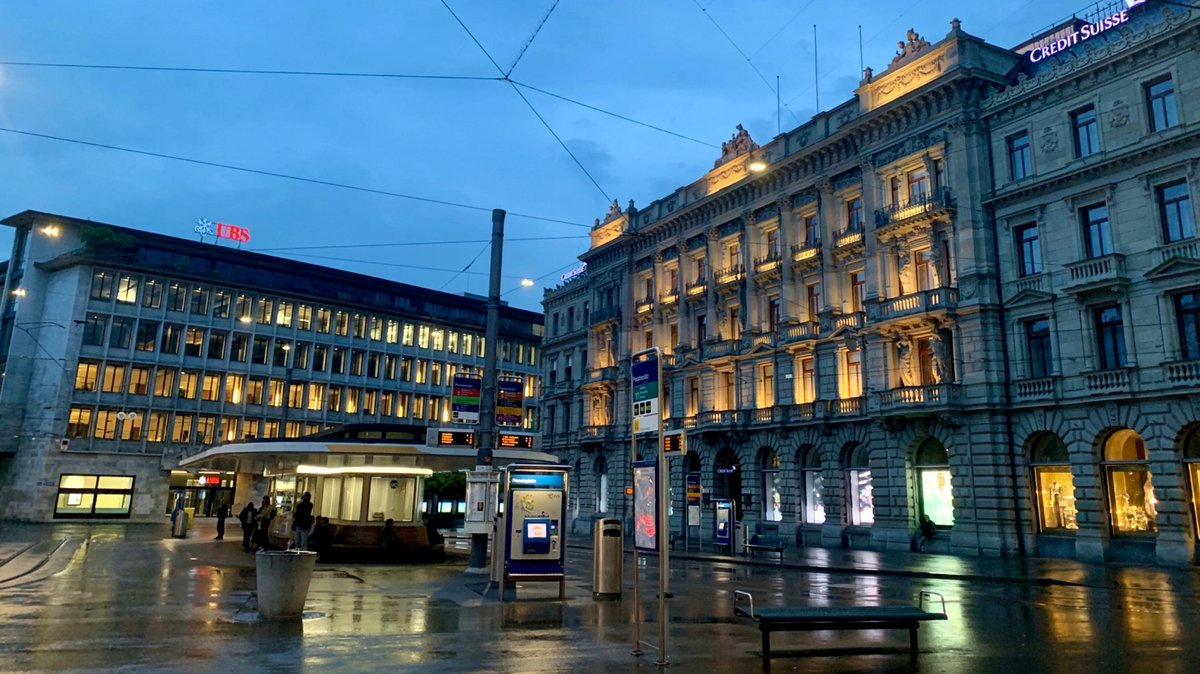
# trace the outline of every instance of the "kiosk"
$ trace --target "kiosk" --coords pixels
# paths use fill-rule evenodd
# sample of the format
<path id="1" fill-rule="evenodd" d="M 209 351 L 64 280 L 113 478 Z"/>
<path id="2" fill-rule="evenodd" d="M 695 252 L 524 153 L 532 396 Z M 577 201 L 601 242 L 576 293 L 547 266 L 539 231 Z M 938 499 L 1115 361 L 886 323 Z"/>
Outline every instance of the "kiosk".
<path id="1" fill-rule="evenodd" d="M 559 599 L 565 599 L 565 522 L 568 487 L 567 467 L 555 465 L 513 465 L 505 470 L 503 481 L 503 513 L 497 516 L 499 537 L 502 541 L 503 557 L 501 564 L 493 565 L 502 601 L 506 582 L 527 581 L 557 581 L 559 585 Z"/>

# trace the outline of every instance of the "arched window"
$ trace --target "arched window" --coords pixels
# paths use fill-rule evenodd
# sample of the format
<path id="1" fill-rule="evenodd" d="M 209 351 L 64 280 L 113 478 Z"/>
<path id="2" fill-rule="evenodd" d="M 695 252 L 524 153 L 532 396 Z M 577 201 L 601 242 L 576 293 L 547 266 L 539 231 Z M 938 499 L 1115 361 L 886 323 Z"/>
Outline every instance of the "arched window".
<path id="1" fill-rule="evenodd" d="M 848 479 L 849 488 L 848 493 L 850 518 L 851 524 L 858 526 L 870 525 L 874 523 L 873 493 L 872 478 L 867 449 L 861 444 L 855 444 L 850 451 L 847 459 Z"/>
<path id="2" fill-rule="evenodd" d="M 607 465 L 605 457 L 602 456 L 597 458 L 595 463 L 596 485 L 596 512 L 605 514 L 608 510 L 608 484 Z"/>
<path id="3" fill-rule="evenodd" d="M 1184 436 L 1181 447 L 1185 470 L 1189 478 L 1194 521 L 1198 532 L 1200 532 L 1200 425 L 1193 425 Z"/>
<path id="4" fill-rule="evenodd" d="M 826 518 L 823 500 L 823 480 L 820 455 L 816 447 L 810 447 L 803 458 L 801 474 L 801 484 L 803 488 L 802 503 L 802 524 L 823 524 Z"/>
<path id="5" fill-rule="evenodd" d="M 1114 534 L 1145 533 L 1156 532 L 1157 500 L 1154 493 L 1145 444 L 1138 433 L 1130 429 L 1121 429 L 1108 436 L 1103 447 L 1103 463 L 1107 480 L 1110 518 Z"/>
<path id="6" fill-rule="evenodd" d="M 1034 439 L 1031 449 L 1031 457 L 1036 493 L 1039 529 L 1044 532 L 1061 532 L 1078 529 L 1076 513 L 1074 487 L 1067 447 L 1058 435 L 1051 433 L 1041 433 Z"/>
<path id="7" fill-rule="evenodd" d="M 952 526 L 954 517 L 952 493 L 952 482 L 947 450 L 939 441 L 933 438 L 926 438 L 918 448 L 915 455 L 914 464 L 917 476 L 919 513 L 929 517 L 935 525 L 942 527 Z"/>
<path id="8" fill-rule="evenodd" d="M 780 475 L 780 462 L 777 452 L 768 448 L 763 448 L 761 458 L 761 467 L 763 492 L 763 521 L 776 522 L 782 521 L 782 501 Z"/>

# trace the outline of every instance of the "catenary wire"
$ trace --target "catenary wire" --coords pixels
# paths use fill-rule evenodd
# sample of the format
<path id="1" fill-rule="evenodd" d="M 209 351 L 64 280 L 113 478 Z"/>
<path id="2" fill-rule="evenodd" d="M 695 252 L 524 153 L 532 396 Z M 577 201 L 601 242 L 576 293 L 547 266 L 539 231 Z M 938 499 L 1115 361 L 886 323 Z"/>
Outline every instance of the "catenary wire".
<path id="1" fill-rule="evenodd" d="M 509 69 L 504 74 L 504 78 L 508 78 L 515 69 L 532 43 L 536 38 L 559 3 L 560 0 L 554 0 L 553 4 L 547 11 L 538 25 L 518 53 Z"/>
<path id="2" fill-rule="evenodd" d="M 487 251 L 491 246 L 491 242 L 489 240 L 479 251 L 461 270 L 453 275 L 437 288 L 437 290 L 442 291 L 452 282 L 464 274 L 469 272 L 470 269 L 483 253 Z"/>
<path id="3" fill-rule="evenodd" d="M 491 212 L 490 208 L 354 185 L 338 182 L 300 176 L 193 158 L 71 138 L 4 127 L 0 127 L 1 132 L 134 154 L 212 167 L 336 188 L 400 198 L 445 206 L 485 212 Z M 513 212 L 509 211 L 508 215 L 539 221 L 568 225 L 590 229 L 590 225 L 563 220 Z"/>
<path id="4" fill-rule="evenodd" d="M 371 248 L 420 246 L 425 245 L 453 245 L 483 243 L 488 243 L 491 239 L 472 239 L 465 240 L 428 241 L 385 243 L 351 244 L 261 248 L 245 248 L 244 250 L 261 253 L 272 252 L 281 252 L 307 250 L 325 250 Z M 505 237 L 505 242 L 516 242 L 562 240 L 571 240 L 588 237 L 587 233 L 573 236 L 526 237 Z"/>
<path id="5" fill-rule="evenodd" d="M 502 81 L 504 77 L 488 76 L 445 75 L 373 72 L 338 71 L 279 70 L 267 69 L 166 66 L 152 66 L 109 64 L 93 64 L 50 62 L 13 61 L 0 61 L 0 66 L 12 66 L 44 68 L 109 70 L 229 74 L 318 77 L 439 80 L 460 81 Z"/>

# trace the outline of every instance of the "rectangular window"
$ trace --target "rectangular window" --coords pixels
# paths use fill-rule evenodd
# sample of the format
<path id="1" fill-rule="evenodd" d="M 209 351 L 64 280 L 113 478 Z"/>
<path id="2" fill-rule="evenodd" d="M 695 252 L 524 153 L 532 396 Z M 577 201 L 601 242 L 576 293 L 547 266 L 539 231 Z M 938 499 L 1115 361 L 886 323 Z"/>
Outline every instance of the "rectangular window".
<path id="1" fill-rule="evenodd" d="M 331 372 L 335 374 L 344 374 L 346 370 L 346 350 L 342 347 L 334 347 L 332 352 L 331 367 Z"/>
<path id="2" fill-rule="evenodd" d="M 908 182 L 910 203 L 916 204 L 925 202 L 928 198 L 930 193 L 930 181 L 928 171 L 923 168 L 908 173 Z"/>
<path id="3" fill-rule="evenodd" d="M 1179 332 L 1181 356 L 1183 360 L 1200 360 L 1200 292 L 1193 291 L 1175 296 L 1175 306 Z"/>
<path id="4" fill-rule="evenodd" d="M 132 395 L 147 395 L 149 387 L 150 368 L 142 366 L 130 367 L 130 372 L 128 386 L 128 392 Z"/>
<path id="5" fill-rule="evenodd" d="M 137 351 L 152 352 L 155 350 L 157 344 L 159 323 L 154 321 L 148 321 L 143 319 L 139 321 L 136 334 L 135 347 Z"/>
<path id="6" fill-rule="evenodd" d="M 114 317 L 112 320 L 109 338 L 109 344 L 110 348 L 119 349 L 129 349 L 134 328 L 134 319 L 123 317 Z"/>
<path id="7" fill-rule="evenodd" d="M 207 358 L 211 359 L 220 360 L 224 360 L 228 333 L 220 331 L 212 330 L 209 335 L 207 353 Z"/>
<path id="8" fill-rule="evenodd" d="M 359 405 L 360 389 L 353 387 L 346 387 L 344 401 L 343 399 L 345 413 L 350 414 L 357 414 L 359 411 Z"/>
<path id="9" fill-rule="evenodd" d="M 196 286 L 192 291 L 191 295 L 190 312 L 195 315 L 207 315 L 209 311 L 210 293 L 209 289 Z"/>
<path id="10" fill-rule="evenodd" d="M 283 380 L 273 378 L 268 381 L 267 396 L 267 405 L 271 407 L 282 407 L 284 398 L 285 388 L 285 384 Z"/>
<path id="11" fill-rule="evenodd" d="M 426 360 L 422 359 L 417 359 L 416 364 L 415 383 L 419 384 L 423 384 L 427 383 L 427 375 L 428 365 Z"/>
<path id="12" fill-rule="evenodd" d="M 396 344 L 399 342 L 400 326 L 399 322 L 395 320 L 388 320 L 386 330 L 386 342 L 390 344 Z"/>
<path id="13" fill-rule="evenodd" d="M 371 317 L 370 322 L 370 338 L 374 341 L 382 341 L 383 339 L 384 326 L 385 324 L 383 319 L 379 317 Z"/>
<path id="14" fill-rule="evenodd" d="M 153 396 L 164 398 L 174 395 L 175 389 L 175 370 L 163 367 L 160 367 L 155 370 Z"/>
<path id="15" fill-rule="evenodd" d="M 1010 176 L 1012 180 L 1019 180 L 1030 176 L 1032 172 L 1030 137 L 1028 132 L 1022 132 L 1008 137 L 1007 142 L 1010 170 Z"/>
<path id="16" fill-rule="evenodd" d="M 1180 180 L 1156 187 L 1157 200 L 1159 205 L 1160 220 L 1163 226 L 1165 241 L 1174 242 L 1195 237 L 1195 223 L 1190 201 L 1187 180 Z"/>
<path id="17" fill-rule="evenodd" d="M 229 291 L 223 290 L 218 290 L 214 293 L 213 312 L 213 316 L 217 318 L 229 318 L 231 314 L 232 295 Z"/>
<path id="18" fill-rule="evenodd" d="M 248 358 L 249 354 L 250 335 L 243 333 L 234 333 L 231 344 L 230 355 L 231 362 L 246 362 Z"/>
<path id="19" fill-rule="evenodd" d="M 703 313 L 696 316 L 696 345 L 698 346 L 704 343 L 708 339 L 706 317 Z"/>
<path id="20" fill-rule="evenodd" d="M 1097 113 L 1094 106 L 1090 105 L 1071 114 L 1072 125 L 1074 130 L 1075 157 L 1085 157 L 1099 151 Z"/>
<path id="21" fill-rule="evenodd" d="M 111 300 L 112 296 L 115 279 L 114 275 L 110 272 L 97 270 L 93 274 L 92 283 L 90 293 L 90 298 L 94 300 Z"/>
<path id="22" fill-rule="evenodd" d="M 233 404 L 242 404 L 245 393 L 245 376 L 240 374 L 231 374 L 225 374 L 225 391 L 224 398 L 225 402 Z"/>
<path id="23" fill-rule="evenodd" d="M 1145 86 L 1145 92 L 1149 115 L 1150 127 L 1151 132 L 1158 132 L 1176 126 L 1178 122 L 1175 101 L 1175 93 L 1172 80 L 1168 75 Z"/>
<path id="24" fill-rule="evenodd" d="M 803 225 L 804 237 L 803 242 L 806 247 L 813 247 L 818 245 L 820 237 L 819 226 L 819 222 L 816 215 L 808 215 L 803 217 Z"/>
<path id="25" fill-rule="evenodd" d="M 771 363 L 763 363 L 758 366 L 756 382 L 757 385 L 756 398 L 757 407 L 761 409 L 771 407 L 775 404 L 774 395 L 774 365 Z"/>
<path id="26" fill-rule="evenodd" d="M 272 360 L 273 365 L 279 367 L 291 367 L 290 354 L 292 346 L 290 340 L 279 339 L 274 340 L 274 346 Z"/>
<path id="27" fill-rule="evenodd" d="M 182 325 L 174 324 L 164 324 L 162 330 L 160 341 L 160 353 L 167 354 L 178 355 L 184 329 Z"/>
<path id="28" fill-rule="evenodd" d="M 463 333 L 462 338 L 462 353 L 471 357 L 474 345 L 474 335 L 471 333 Z"/>
<path id="29" fill-rule="evenodd" d="M 362 376 L 364 373 L 364 366 L 365 352 L 355 348 L 351 353 L 351 362 L 350 364 L 351 374 L 355 376 Z"/>
<path id="30" fill-rule="evenodd" d="M 815 359 L 811 357 L 800 359 L 800 376 L 798 384 L 798 394 L 800 403 L 810 403 L 816 401 L 815 363 Z"/>
<path id="31" fill-rule="evenodd" d="M 381 354 L 374 352 L 369 352 L 367 358 L 367 376 L 373 378 L 379 378 L 381 375 Z"/>
<path id="32" fill-rule="evenodd" d="M 356 313 L 353 317 L 353 337 L 355 338 L 364 339 L 367 335 L 367 317 L 361 314 Z"/>
<path id="33" fill-rule="evenodd" d="M 263 298 L 259 297 L 257 304 L 257 314 L 256 319 L 259 324 L 267 325 L 271 324 L 274 318 L 274 301 L 269 298 Z"/>
<path id="34" fill-rule="evenodd" d="M 236 300 L 236 317 L 239 322 L 247 325 L 253 321 L 254 298 L 248 295 L 239 293 Z"/>
<path id="35" fill-rule="evenodd" d="M 1040 249 L 1039 229 L 1036 223 L 1030 223 L 1013 228 L 1016 247 L 1019 275 L 1023 277 L 1039 274 L 1043 271 Z"/>
<path id="36" fill-rule="evenodd" d="M 249 405 L 262 405 L 264 401 L 265 383 L 263 378 L 251 377 L 247 380 L 246 395 L 246 400 Z"/>
<path id="37" fill-rule="evenodd" d="M 420 325 L 418 329 L 418 337 L 417 344 L 419 348 L 429 348 L 431 328 L 426 325 Z"/>
<path id="38" fill-rule="evenodd" d="M 309 342 L 297 342 L 294 346 L 291 357 L 291 364 L 294 368 L 301 369 L 307 369 L 311 346 Z"/>
<path id="39" fill-rule="evenodd" d="M 60 476 L 54 518 L 125 519 L 129 518 L 134 487 L 134 476 L 89 475 L 64 474 Z"/>
<path id="40" fill-rule="evenodd" d="M 277 307 L 275 324 L 284 327 L 291 327 L 293 322 L 293 316 L 294 306 L 292 302 L 280 301 Z"/>
<path id="41" fill-rule="evenodd" d="M 108 321 L 107 316 L 101 314 L 89 312 L 87 315 L 82 336 L 82 344 L 86 346 L 103 346 Z"/>
<path id="42" fill-rule="evenodd" d="M 305 304 L 300 304 L 297 309 L 297 329 L 306 331 L 312 329 L 312 307 Z"/>
<path id="43" fill-rule="evenodd" d="M 444 330 L 440 328 L 432 330 L 430 335 L 431 341 L 431 348 L 434 350 L 440 351 L 444 349 Z"/>
<path id="44" fill-rule="evenodd" d="M 137 277 L 122 274 L 119 278 L 117 286 L 116 299 L 117 303 L 136 304 L 137 300 L 139 281 Z"/>
<path id="45" fill-rule="evenodd" d="M 145 430 L 146 438 L 148 442 L 160 443 L 166 441 L 169 418 L 169 413 L 162 411 L 151 411 L 148 415 Z"/>
<path id="46" fill-rule="evenodd" d="M 816 322 L 821 308 L 821 292 L 819 283 L 813 283 L 806 286 L 806 306 L 808 313 L 807 319 L 811 322 Z"/>
<path id="47" fill-rule="evenodd" d="M 101 387 L 101 391 L 107 393 L 120 393 L 124 392 L 125 366 L 120 364 L 108 364 L 104 367 Z"/>
<path id="48" fill-rule="evenodd" d="M 315 372 L 325 372 L 328 366 L 328 346 L 323 344 L 316 344 L 313 349 L 312 370 Z"/>
<path id="49" fill-rule="evenodd" d="M 863 225 L 863 209 L 862 200 L 859 196 L 846 201 L 846 221 L 847 229 L 851 231 L 861 230 Z"/>
<path id="50" fill-rule="evenodd" d="M 413 346 L 414 342 L 414 326 L 406 322 L 403 327 L 401 343 L 405 346 Z"/>
<path id="51" fill-rule="evenodd" d="M 153 279 L 148 279 L 144 282 L 142 298 L 142 303 L 144 307 L 156 309 L 161 307 L 163 295 L 163 282 Z"/>
<path id="52" fill-rule="evenodd" d="M 178 444 L 188 444 L 192 442 L 192 433 L 194 421 L 194 416 L 189 414 L 176 414 L 171 434 L 172 442 Z"/>
<path id="53" fill-rule="evenodd" d="M 339 336 L 349 336 L 350 320 L 350 316 L 347 312 L 338 310 L 335 315 L 335 333 Z"/>
<path id="54" fill-rule="evenodd" d="M 1050 333 L 1050 322 L 1046 317 L 1025 321 L 1026 344 L 1029 357 L 1029 378 L 1038 379 L 1049 377 L 1052 372 L 1052 361 Z"/>
<path id="55" fill-rule="evenodd" d="M 253 337 L 251 356 L 251 364 L 265 365 L 267 362 L 269 347 L 269 338 L 260 336 Z"/>
<path id="56" fill-rule="evenodd" d="M 186 308 L 188 288 L 185 284 L 181 284 L 177 282 L 171 282 L 168 287 L 167 306 L 167 311 L 181 312 Z"/>
<path id="57" fill-rule="evenodd" d="M 312 382 L 308 384 L 308 398 L 307 409 L 311 411 L 319 411 L 323 410 L 326 402 L 326 384 L 320 383 Z"/>
<path id="58" fill-rule="evenodd" d="M 342 387 L 334 385 L 331 385 L 328 390 L 327 405 L 327 410 L 331 412 L 338 412 L 341 410 L 342 392 Z"/>
<path id="59" fill-rule="evenodd" d="M 847 351 L 845 355 L 846 377 L 844 398 L 856 398 L 862 396 L 862 353 L 858 349 Z"/>
<path id="60" fill-rule="evenodd" d="M 221 375 L 208 373 L 203 376 L 201 390 L 201 399 L 205 401 L 216 401 L 220 398 Z"/>
<path id="61" fill-rule="evenodd" d="M 1107 204 L 1103 203 L 1082 208 L 1079 212 L 1084 231 L 1087 257 L 1093 258 L 1110 255 L 1114 252 L 1108 215 Z"/>
<path id="62" fill-rule="evenodd" d="M 1113 369 L 1125 367 L 1127 363 L 1127 358 L 1121 310 L 1119 305 L 1114 304 L 1104 306 L 1094 309 L 1094 319 L 1099 359 L 1099 365 L 1101 369 Z"/>
<path id="63" fill-rule="evenodd" d="M 88 438 L 91 434 L 91 429 L 93 412 L 91 408 L 81 407 L 72 407 L 69 413 L 68 424 L 66 433 L 68 438 Z"/>
<path id="64" fill-rule="evenodd" d="M 331 311 L 327 308 L 317 308 L 317 322 L 316 329 L 318 333 L 328 334 L 331 330 Z"/>
<path id="65" fill-rule="evenodd" d="M 191 400 L 196 398 L 199 386 L 199 373 L 195 372 L 184 371 L 179 374 L 178 398 Z"/>
<path id="66" fill-rule="evenodd" d="M 80 361 L 77 366 L 77 371 L 75 380 L 74 389 L 78 391 L 95 391 L 97 385 L 99 366 L 97 363 L 91 363 Z"/>
<path id="67" fill-rule="evenodd" d="M 184 345 L 184 355 L 198 357 L 202 355 L 203 347 L 205 342 L 203 329 L 196 327 L 187 327 Z"/>

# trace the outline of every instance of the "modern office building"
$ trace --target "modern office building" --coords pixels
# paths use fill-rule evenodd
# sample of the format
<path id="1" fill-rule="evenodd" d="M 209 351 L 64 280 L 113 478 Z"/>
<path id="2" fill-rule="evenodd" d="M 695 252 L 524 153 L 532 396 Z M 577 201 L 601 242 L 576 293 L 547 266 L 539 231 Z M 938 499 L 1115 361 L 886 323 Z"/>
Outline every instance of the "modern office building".
<path id="1" fill-rule="evenodd" d="M 251 438 L 295 438 L 345 424 L 380 423 L 451 425 L 451 383 L 455 374 L 482 374 L 486 300 L 448 294 L 334 269 L 238 250 L 227 239 L 248 239 L 247 230 L 216 224 L 200 242 L 28 210 L 3 221 L 15 230 L 13 249 L 5 270 L 0 330 L 3 381 L 0 400 L 0 517 L 39 520 L 58 518 L 104 518 L 159 519 L 169 508 L 168 491 L 183 492 L 187 506 L 203 516 L 234 496 L 234 474 L 217 471 L 196 475 L 174 471 L 180 459 L 218 443 Z M 542 315 L 505 306 L 501 312 L 498 352 L 501 379 L 524 383 L 523 429 L 536 429 Z"/>
<path id="2" fill-rule="evenodd" d="M 684 536 L 710 541 L 714 499 L 731 498 L 746 524 L 769 523 L 801 545 L 907 550 L 923 516 L 939 530 L 927 548 L 964 555 L 1032 555 L 1185 564 L 1195 561 L 1200 509 L 1200 240 L 1196 236 L 1200 108 L 1200 10 L 1153 1 L 1105 3 L 1016 48 L 987 44 L 954 20 L 947 35 L 930 43 L 911 29 L 886 70 L 866 70 L 854 97 L 759 147 L 740 126 L 709 174 L 641 208 L 615 206 L 593 229 L 586 274 L 546 292 L 545 380 L 567 384 L 546 391 L 546 447 L 577 468 L 583 519 L 595 508 L 626 515 L 630 455 L 629 354 L 654 346 L 664 352 L 668 427 L 686 432 L 688 453 L 672 460 L 672 528 Z M 653 439 L 638 443 L 640 457 L 654 456 Z M 582 325 L 554 320 L 572 311 Z M 701 497 L 684 486 L 697 478 Z"/>

